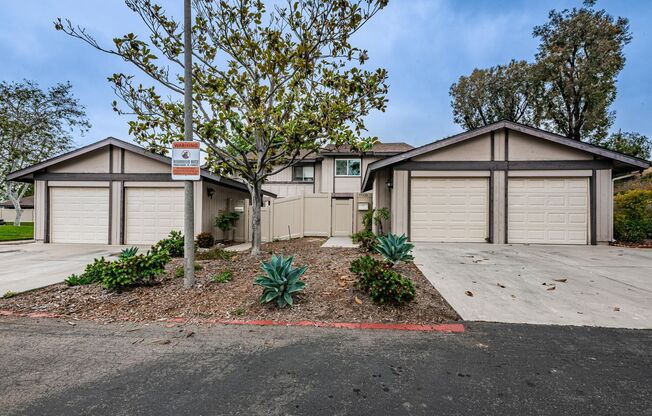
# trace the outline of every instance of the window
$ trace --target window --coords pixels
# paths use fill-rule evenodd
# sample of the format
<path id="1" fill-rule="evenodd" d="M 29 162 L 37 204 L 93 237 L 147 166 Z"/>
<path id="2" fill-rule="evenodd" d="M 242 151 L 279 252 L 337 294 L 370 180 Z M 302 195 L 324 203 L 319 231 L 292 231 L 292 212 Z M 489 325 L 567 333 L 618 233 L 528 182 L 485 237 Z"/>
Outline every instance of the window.
<path id="1" fill-rule="evenodd" d="M 360 176 L 361 172 L 361 164 L 360 159 L 336 159 L 335 162 L 336 176 Z"/>
<path id="2" fill-rule="evenodd" d="M 314 182 L 314 166 L 293 166 L 293 181 L 302 182 Z"/>

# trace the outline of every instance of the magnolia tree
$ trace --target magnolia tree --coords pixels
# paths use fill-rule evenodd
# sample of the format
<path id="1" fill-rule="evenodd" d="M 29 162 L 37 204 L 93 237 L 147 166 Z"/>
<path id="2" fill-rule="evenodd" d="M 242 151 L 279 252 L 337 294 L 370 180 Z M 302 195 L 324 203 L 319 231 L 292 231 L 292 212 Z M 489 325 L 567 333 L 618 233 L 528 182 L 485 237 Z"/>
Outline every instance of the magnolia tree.
<path id="1" fill-rule="evenodd" d="M 8 174 L 44 160 L 70 149 L 73 143 L 72 137 L 75 131 L 84 134 L 90 126 L 83 107 L 72 95 L 72 87 L 70 83 L 62 83 L 43 91 L 34 81 L 10 82 L 0 82 L 0 194 L 12 201 L 16 214 L 14 225 L 20 225 L 22 213 L 20 202 L 30 187 L 28 183 L 8 182 L 6 178 Z"/>
<path id="2" fill-rule="evenodd" d="M 372 110 L 385 110 L 388 75 L 384 69 L 364 70 L 360 68 L 367 59 L 367 52 L 352 45 L 350 38 L 387 4 L 387 0 L 300 0 L 269 8 L 267 2 L 251 0 L 193 0 L 192 52 L 193 60 L 193 135 L 205 146 L 208 167 L 216 173 L 236 175 L 247 183 L 252 203 L 252 255 L 260 254 L 262 187 L 268 177 L 297 163 L 327 145 L 347 144 L 359 149 L 369 148 L 376 138 L 364 137 L 364 118 Z M 126 0 L 127 6 L 141 18 L 147 31 L 145 38 L 130 34 L 114 39 L 112 46 L 102 45 L 83 28 L 60 18 L 55 23 L 55 27 L 101 51 L 118 56 L 131 63 L 152 82 L 149 86 L 137 83 L 133 75 L 118 73 L 109 78 L 122 104 L 113 103 L 114 111 L 131 115 L 130 130 L 136 141 L 155 151 L 165 152 L 172 141 L 183 139 L 183 26 L 161 7 L 147 0 Z"/>

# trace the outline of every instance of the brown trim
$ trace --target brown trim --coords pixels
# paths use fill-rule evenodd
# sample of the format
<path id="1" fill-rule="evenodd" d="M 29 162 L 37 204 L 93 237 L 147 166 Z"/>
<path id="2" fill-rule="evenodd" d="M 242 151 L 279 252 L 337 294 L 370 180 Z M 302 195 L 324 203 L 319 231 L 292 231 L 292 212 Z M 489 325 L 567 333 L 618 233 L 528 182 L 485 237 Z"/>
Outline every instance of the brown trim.
<path id="1" fill-rule="evenodd" d="M 123 245 L 125 244 L 125 232 L 126 228 L 125 215 L 125 209 L 126 205 L 125 198 L 125 192 L 124 181 L 121 181 L 121 186 L 120 209 L 120 244 Z"/>
<path id="2" fill-rule="evenodd" d="M 446 171 L 468 170 L 471 171 L 480 170 L 484 171 L 499 170 L 570 170 L 597 169 L 609 169 L 613 167 L 611 161 L 605 160 L 585 160 L 567 161 L 562 160 L 558 161 L 437 161 L 415 162 L 405 162 L 394 167 L 395 170 Z"/>
<path id="3" fill-rule="evenodd" d="M 591 216 L 590 231 L 591 235 L 590 242 L 591 245 L 597 245 L 597 220 L 596 216 L 597 208 L 597 200 L 596 196 L 597 186 L 597 172 L 594 168 L 592 171 L 592 175 L 590 178 L 590 197 L 590 218 Z"/>
<path id="4" fill-rule="evenodd" d="M 508 212 L 508 197 L 509 187 L 508 189 L 509 177 L 508 172 L 505 172 L 504 177 L 504 219 L 503 217 L 504 225 L 504 244 L 508 244 L 508 223 L 509 219 Z"/>
<path id="5" fill-rule="evenodd" d="M 141 181 L 146 182 L 150 181 L 173 182 L 170 173 L 135 173 L 131 174 L 113 173 L 43 173 L 41 174 L 35 175 L 35 179 L 41 180 L 58 181 Z"/>
<path id="6" fill-rule="evenodd" d="M 489 199 L 488 203 L 489 207 L 489 219 L 488 226 L 489 224 L 488 237 L 488 242 L 493 244 L 495 240 L 494 237 L 494 171 L 492 170 L 489 177 L 489 188 L 488 193 Z M 492 144 L 493 142 L 493 136 L 492 138 Z"/>
<path id="7" fill-rule="evenodd" d="M 407 199 L 407 226 L 406 235 L 408 239 L 408 241 L 411 241 L 411 194 L 412 190 L 411 183 L 412 176 L 411 175 L 411 171 L 408 171 L 407 176 L 408 174 Z"/>
<path id="8" fill-rule="evenodd" d="M 504 153 L 505 151 L 504 159 L 505 161 L 509 161 L 509 131 L 506 126 L 504 129 L 504 136 L 505 146 Z"/>
<path id="9" fill-rule="evenodd" d="M 265 183 L 265 185 L 284 184 L 292 184 L 299 185 L 304 184 L 308 185 L 310 184 L 314 184 L 315 181 L 314 180 L 312 181 L 304 181 L 306 182 L 298 181 L 269 181 Z"/>
<path id="10" fill-rule="evenodd" d="M 121 148 L 120 165 L 120 173 L 125 173 L 125 149 Z"/>
<path id="11" fill-rule="evenodd" d="M 491 156 L 491 161 L 494 161 L 495 159 L 495 132 L 493 131 L 491 131 L 490 136 L 490 144 L 491 148 L 490 151 Z"/>
<path id="12" fill-rule="evenodd" d="M 44 195 L 44 207 L 45 211 L 44 218 L 44 243 L 49 243 L 50 241 L 50 194 L 49 196 L 50 189 L 48 185 L 48 180 L 42 182 L 45 188 Z"/>
<path id="13" fill-rule="evenodd" d="M 113 182 L 112 180 L 109 184 L 109 194 L 108 227 L 108 244 L 110 245 L 112 242 L 112 233 L 113 223 L 112 219 L 113 207 Z"/>

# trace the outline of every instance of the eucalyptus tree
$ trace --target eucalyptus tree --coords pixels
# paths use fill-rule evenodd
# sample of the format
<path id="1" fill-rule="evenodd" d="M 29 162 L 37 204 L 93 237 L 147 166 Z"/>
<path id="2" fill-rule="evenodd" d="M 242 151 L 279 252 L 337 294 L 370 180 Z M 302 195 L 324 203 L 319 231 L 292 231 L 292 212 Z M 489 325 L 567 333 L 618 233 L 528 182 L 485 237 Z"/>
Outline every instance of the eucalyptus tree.
<path id="1" fill-rule="evenodd" d="M 329 144 L 347 144 L 359 149 L 367 148 L 377 139 L 366 137 L 364 119 L 372 110 L 385 111 L 388 73 L 382 68 L 368 70 L 362 68 L 368 58 L 367 51 L 352 45 L 352 36 L 387 4 L 387 0 L 299 0 L 268 7 L 269 2 L 254 0 L 193 0 L 192 50 L 193 62 L 193 136 L 204 145 L 208 167 L 216 173 L 234 175 L 246 181 L 253 206 L 252 255 L 260 254 L 262 187 L 268 177 L 295 164 Z M 148 0 L 126 0 L 127 6 L 142 19 L 146 33 L 144 37 L 131 33 L 115 38 L 110 46 L 102 45 L 84 28 L 64 19 L 55 20 L 55 28 L 87 43 L 98 50 L 117 56 L 132 64 L 148 81 L 147 85 L 137 82 L 133 74 L 115 73 L 109 79 L 120 100 L 112 105 L 118 113 L 132 115 L 128 128 L 136 141 L 155 151 L 165 152 L 171 142 L 183 138 L 183 40 L 181 23 L 160 6 Z"/>
<path id="2" fill-rule="evenodd" d="M 71 148 L 73 144 L 73 135 L 77 132 L 83 135 L 90 127 L 84 108 L 72 94 L 72 85 L 68 83 L 61 83 L 43 91 L 36 82 L 26 80 L 19 82 L 0 82 L 0 195 L 12 201 L 16 214 L 14 225 L 20 225 L 23 210 L 20 201 L 30 188 L 28 183 L 9 182 L 5 179 L 9 173 L 50 158 Z"/>

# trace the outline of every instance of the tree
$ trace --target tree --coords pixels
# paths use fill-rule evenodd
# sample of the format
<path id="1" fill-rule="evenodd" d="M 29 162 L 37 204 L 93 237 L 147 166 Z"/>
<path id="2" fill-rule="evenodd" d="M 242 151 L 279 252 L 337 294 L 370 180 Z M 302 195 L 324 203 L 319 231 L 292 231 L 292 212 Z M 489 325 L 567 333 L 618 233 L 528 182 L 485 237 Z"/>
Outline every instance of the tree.
<path id="1" fill-rule="evenodd" d="M 84 109 L 73 96 L 71 83 L 61 83 L 44 91 L 35 82 L 26 80 L 21 82 L 0 82 L 0 189 L 12 203 L 16 211 L 15 225 L 20 225 L 22 210 L 20 200 L 31 187 L 26 183 L 7 182 L 6 178 L 9 173 L 42 161 L 70 149 L 73 143 L 73 135 L 76 130 L 83 134 L 90 128 Z"/>
<path id="2" fill-rule="evenodd" d="M 537 100 L 541 98 L 542 84 L 534 77 L 533 66 L 525 61 L 517 61 L 513 60 L 507 65 L 500 65 L 486 69 L 476 69 L 468 76 L 461 76 L 457 83 L 453 84 L 450 89 L 454 117 L 454 121 L 469 130 L 484 126 L 498 121 L 506 120 L 535 126 L 538 122 Z"/>
<path id="3" fill-rule="evenodd" d="M 583 8 L 561 11 L 551 10 L 548 22 L 534 28 L 533 35 L 541 40 L 537 56 L 537 70 L 546 87 L 543 103 L 544 117 L 548 128 L 575 140 L 603 139 L 614 120 L 614 113 L 608 109 L 616 96 L 616 77 L 626 64 L 622 48 L 632 40 L 627 19 L 620 17 L 615 19 L 604 10 L 594 10 L 595 0 L 585 1 Z"/>
<path id="4" fill-rule="evenodd" d="M 652 152 L 652 142 L 648 137 L 636 132 L 623 132 L 620 130 L 617 132 L 612 134 L 605 139 L 594 141 L 594 144 L 607 148 L 611 150 L 626 154 L 643 159 L 649 160 Z"/>
<path id="5" fill-rule="evenodd" d="M 269 176 L 297 163 L 329 144 L 348 144 L 359 149 L 367 149 L 376 138 L 361 137 L 365 129 L 363 118 L 372 110 L 385 111 L 388 73 L 383 69 L 370 71 L 359 68 L 368 58 L 367 52 L 351 45 L 350 37 L 387 4 L 387 0 L 310 0 L 288 1 L 284 7 L 276 6 L 269 10 L 261 0 L 194 0 L 193 9 L 196 17 L 192 28 L 193 46 L 193 89 L 194 135 L 204 146 L 209 168 L 217 173 L 237 175 L 247 183 L 253 208 L 252 223 L 252 255 L 260 254 L 262 186 Z M 154 82 L 151 86 L 137 85 L 132 75 L 118 73 L 108 78 L 127 109 L 114 105 L 114 110 L 136 117 L 128 123 L 136 141 L 162 153 L 172 142 L 183 137 L 183 108 L 180 98 L 183 94 L 182 29 L 178 21 L 166 15 L 165 10 L 147 0 L 126 0 L 127 6 L 141 17 L 149 33 L 146 41 L 132 33 L 115 39 L 112 48 L 103 47 L 83 28 L 58 18 L 55 28 L 84 41 L 99 50 L 118 56 L 131 63 Z"/>

